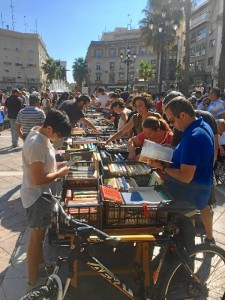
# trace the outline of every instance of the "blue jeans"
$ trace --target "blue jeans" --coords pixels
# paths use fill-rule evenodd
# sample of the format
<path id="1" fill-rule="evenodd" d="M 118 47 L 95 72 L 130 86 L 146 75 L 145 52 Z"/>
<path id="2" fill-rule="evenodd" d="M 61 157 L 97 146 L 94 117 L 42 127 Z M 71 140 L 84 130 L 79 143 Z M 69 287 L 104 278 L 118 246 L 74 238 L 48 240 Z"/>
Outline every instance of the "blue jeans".
<path id="1" fill-rule="evenodd" d="M 16 119 L 9 119 L 10 124 L 11 128 L 12 141 L 12 145 L 15 146 L 18 144 L 19 137 L 16 131 L 16 122 L 15 124 Z"/>

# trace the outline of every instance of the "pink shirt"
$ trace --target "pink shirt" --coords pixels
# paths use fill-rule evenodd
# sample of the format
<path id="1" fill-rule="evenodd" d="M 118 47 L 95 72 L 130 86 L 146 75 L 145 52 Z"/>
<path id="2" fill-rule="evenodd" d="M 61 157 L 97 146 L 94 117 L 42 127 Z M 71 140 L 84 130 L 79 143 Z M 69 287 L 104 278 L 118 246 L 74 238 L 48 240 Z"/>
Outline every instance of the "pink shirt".
<path id="1" fill-rule="evenodd" d="M 172 142 L 173 136 L 173 132 L 169 130 L 168 132 L 167 130 L 166 136 L 161 140 L 163 141 L 158 142 L 159 144 L 170 145 Z M 142 144 L 143 145 L 145 139 L 148 139 L 147 135 L 143 132 L 137 135 L 137 136 L 140 141 Z"/>

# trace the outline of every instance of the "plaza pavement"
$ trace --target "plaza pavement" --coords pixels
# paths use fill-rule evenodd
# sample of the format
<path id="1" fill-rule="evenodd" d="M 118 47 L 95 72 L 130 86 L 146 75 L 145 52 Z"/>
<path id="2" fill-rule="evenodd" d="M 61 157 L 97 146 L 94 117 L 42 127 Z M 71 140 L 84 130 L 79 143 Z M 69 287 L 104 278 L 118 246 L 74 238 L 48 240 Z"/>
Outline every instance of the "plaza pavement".
<path id="1" fill-rule="evenodd" d="M 19 141 L 20 148 L 11 148 L 11 138 L 9 130 L 4 130 L 0 136 L 0 300 L 18 300 L 21 296 L 25 294 L 26 290 L 27 275 L 26 274 L 26 251 L 28 235 L 28 231 L 24 215 L 24 210 L 21 203 L 19 191 L 22 179 L 22 164 L 21 153 L 23 141 Z M 225 240 L 224 236 L 225 230 L 225 186 L 217 186 L 216 189 L 217 204 L 214 209 L 214 236 L 218 245 L 225 249 Z M 197 238 L 199 243 L 202 238 L 201 236 Z M 104 294 L 104 297 L 100 299 L 105 299 L 106 294 Z M 107 299 L 111 298 L 107 294 Z"/>

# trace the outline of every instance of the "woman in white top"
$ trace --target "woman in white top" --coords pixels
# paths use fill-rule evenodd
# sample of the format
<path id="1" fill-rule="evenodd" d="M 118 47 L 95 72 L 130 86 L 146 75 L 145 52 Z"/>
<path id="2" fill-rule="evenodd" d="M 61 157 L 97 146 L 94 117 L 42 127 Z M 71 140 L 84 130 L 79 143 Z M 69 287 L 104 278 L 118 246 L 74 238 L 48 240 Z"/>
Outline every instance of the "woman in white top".
<path id="1" fill-rule="evenodd" d="M 118 123 L 118 131 L 122 129 L 126 124 L 128 119 L 128 117 L 131 112 L 131 110 L 125 107 L 124 99 L 120 98 L 119 99 L 113 102 L 111 106 L 111 107 L 115 113 L 119 114 L 120 116 Z"/>

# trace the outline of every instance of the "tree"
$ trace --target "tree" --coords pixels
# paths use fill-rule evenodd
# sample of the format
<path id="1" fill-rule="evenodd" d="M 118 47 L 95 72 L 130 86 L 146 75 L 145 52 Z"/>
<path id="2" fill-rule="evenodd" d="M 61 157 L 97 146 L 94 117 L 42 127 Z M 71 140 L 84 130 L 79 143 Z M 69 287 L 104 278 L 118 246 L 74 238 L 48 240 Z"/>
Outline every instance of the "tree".
<path id="1" fill-rule="evenodd" d="M 176 67 L 175 76 L 175 77 L 178 87 L 179 90 L 182 90 L 182 88 L 184 81 L 184 69 L 180 62 L 179 63 Z"/>
<path id="2" fill-rule="evenodd" d="M 79 91 L 81 91 L 82 83 L 85 79 L 88 72 L 87 66 L 86 63 L 82 57 L 75 59 L 75 60 L 72 67 L 73 71 L 73 77 L 75 82 L 76 80 L 77 86 Z"/>
<path id="3" fill-rule="evenodd" d="M 222 30 L 222 38 L 221 42 L 222 46 L 221 51 L 219 64 L 218 81 L 218 86 L 223 94 L 225 86 L 225 0 L 223 0 L 223 14 L 222 23 L 223 21 Z"/>
<path id="4" fill-rule="evenodd" d="M 149 60 L 142 60 L 139 65 L 138 73 L 140 78 L 143 78 L 145 83 L 145 88 L 147 91 L 147 80 L 155 78 L 155 65 L 151 64 Z"/>
<path id="5" fill-rule="evenodd" d="M 156 67 L 156 74 L 157 82 L 156 89 L 160 91 L 162 83 L 162 69 L 164 62 L 164 57 L 166 64 L 166 75 L 167 85 L 169 85 L 169 53 L 171 50 L 173 48 L 176 34 L 174 27 L 175 23 L 179 27 L 182 17 L 182 0 L 148 0 L 147 8 L 142 11 L 145 13 L 145 17 L 139 22 L 141 30 L 141 34 L 144 41 L 145 45 L 150 47 L 154 53 L 155 51 L 157 56 Z"/>
<path id="6" fill-rule="evenodd" d="M 57 79 L 59 77 L 60 73 L 60 69 L 54 61 L 53 58 L 49 57 L 46 61 L 41 67 L 44 72 L 47 76 L 47 79 L 51 84 L 53 79 Z"/>

